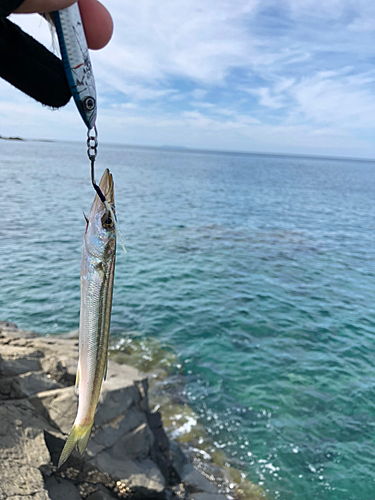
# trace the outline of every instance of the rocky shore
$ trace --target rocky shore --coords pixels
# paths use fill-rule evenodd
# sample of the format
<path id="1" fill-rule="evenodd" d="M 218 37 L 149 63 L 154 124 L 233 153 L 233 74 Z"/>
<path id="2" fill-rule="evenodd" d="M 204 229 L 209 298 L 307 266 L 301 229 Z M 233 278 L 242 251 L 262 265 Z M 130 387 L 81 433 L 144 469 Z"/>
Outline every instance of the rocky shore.
<path id="1" fill-rule="evenodd" d="M 150 411 L 148 399 L 148 380 L 135 368 L 109 360 L 108 377 L 104 383 L 93 430 L 87 450 L 81 459 L 76 453 L 58 470 L 57 463 L 61 451 L 76 415 L 77 401 L 74 391 L 75 374 L 78 356 L 78 340 L 68 335 L 56 337 L 42 337 L 33 332 L 20 331 L 13 323 L 0 322 L 0 500 L 80 500 L 135 499 L 226 500 L 226 496 L 219 493 L 216 486 L 196 470 L 176 442 L 168 438 L 163 428 L 160 413 Z"/>

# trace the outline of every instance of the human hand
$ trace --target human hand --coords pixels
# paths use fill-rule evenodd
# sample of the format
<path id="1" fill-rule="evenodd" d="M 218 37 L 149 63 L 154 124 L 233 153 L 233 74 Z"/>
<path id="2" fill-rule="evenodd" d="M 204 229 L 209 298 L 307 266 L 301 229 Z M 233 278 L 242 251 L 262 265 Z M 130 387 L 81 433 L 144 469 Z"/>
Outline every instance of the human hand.
<path id="1" fill-rule="evenodd" d="M 95 50 L 103 48 L 109 41 L 113 32 L 113 22 L 111 16 L 106 8 L 97 0 L 79 0 L 79 6 L 88 45 L 89 48 Z M 73 4 L 76 0 L 26 0 L 14 11 L 17 13 L 44 13 L 59 10 L 68 7 Z"/>
<path id="2" fill-rule="evenodd" d="M 63 68 L 61 60 L 7 19 L 3 18 L 12 12 L 21 13 L 44 13 L 62 9 L 73 4 L 75 0 L 23 0 L 1 0 L 0 11 L 0 76 L 22 91 L 43 104 L 56 108 L 63 106 L 70 100 L 71 94 Z M 112 19 L 106 8 L 97 0 L 80 0 L 79 4 L 86 37 L 89 48 L 100 49 L 108 43 L 112 35 L 113 29 Z"/>

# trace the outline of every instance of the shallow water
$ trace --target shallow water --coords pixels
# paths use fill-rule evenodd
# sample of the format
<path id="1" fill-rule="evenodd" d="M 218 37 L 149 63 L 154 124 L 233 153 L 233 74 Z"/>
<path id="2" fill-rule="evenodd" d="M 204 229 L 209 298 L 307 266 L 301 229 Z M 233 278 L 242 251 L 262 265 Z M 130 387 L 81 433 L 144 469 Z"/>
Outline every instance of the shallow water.
<path id="1" fill-rule="evenodd" d="M 374 300 L 375 282 L 374 249 L 375 163 L 367 162 L 291 157 L 210 154 L 100 145 L 97 176 L 108 166 L 115 176 L 116 204 L 128 252 L 126 257 L 119 248 L 115 284 L 112 329 L 118 336 L 132 330 L 170 345 L 177 354 L 187 381 L 186 394 L 218 449 L 223 449 L 235 466 L 245 471 L 251 480 L 262 485 L 271 498 L 286 500 L 367 500 L 375 495 L 375 317 Z M 0 239 L 0 319 L 14 321 L 20 327 L 46 333 L 63 332 L 77 327 L 79 316 L 80 246 L 84 228 L 83 210 L 88 211 L 94 195 L 89 183 L 89 169 L 84 143 L 17 143 L 0 141 L 1 212 Z"/>

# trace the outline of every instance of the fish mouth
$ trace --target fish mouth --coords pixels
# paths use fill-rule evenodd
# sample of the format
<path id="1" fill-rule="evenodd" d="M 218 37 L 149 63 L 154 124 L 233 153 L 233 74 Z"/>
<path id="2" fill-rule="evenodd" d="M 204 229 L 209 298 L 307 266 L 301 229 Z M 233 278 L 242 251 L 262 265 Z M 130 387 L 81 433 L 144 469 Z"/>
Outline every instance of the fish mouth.
<path id="1" fill-rule="evenodd" d="M 99 184 L 99 187 L 106 199 L 108 203 L 112 206 L 114 205 L 114 186 L 113 177 L 109 170 L 110 169 L 106 169 L 103 174 Z"/>
<path id="2" fill-rule="evenodd" d="M 109 170 L 110 169 L 106 169 L 103 174 L 99 184 L 100 189 L 110 206 L 114 209 L 114 184 L 113 177 Z M 91 220 L 94 214 L 99 210 L 103 208 L 103 203 L 100 199 L 97 193 L 90 210 L 89 219 Z"/>

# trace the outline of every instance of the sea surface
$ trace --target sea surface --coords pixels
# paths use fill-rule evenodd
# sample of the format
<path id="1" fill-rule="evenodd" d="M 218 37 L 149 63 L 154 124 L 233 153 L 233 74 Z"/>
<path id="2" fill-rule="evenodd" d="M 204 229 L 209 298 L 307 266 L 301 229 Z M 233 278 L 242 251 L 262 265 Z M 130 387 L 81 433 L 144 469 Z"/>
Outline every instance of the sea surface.
<path id="1" fill-rule="evenodd" d="M 217 448 L 224 451 L 231 464 L 245 472 L 250 480 L 260 485 L 272 500 L 372 500 L 375 494 L 375 162 L 333 159 L 194 152 L 101 145 L 97 165 L 97 178 L 107 166 L 114 175 L 118 216 L 128 253 L 118 249 L 112 324 L 113 334 L 121 337 L 130 332 L 156 339 L 176 353 L 186 381 L 186 396 Z M 13 321 L 20 327 L 51 335 L 77 328 L 79 317 L 80 247 L 85 224 L 82 212 L 89 210 L 94 194 L 89 182 L 89 167 L 83 143 L 0 142 L 0 319 Z"/>

